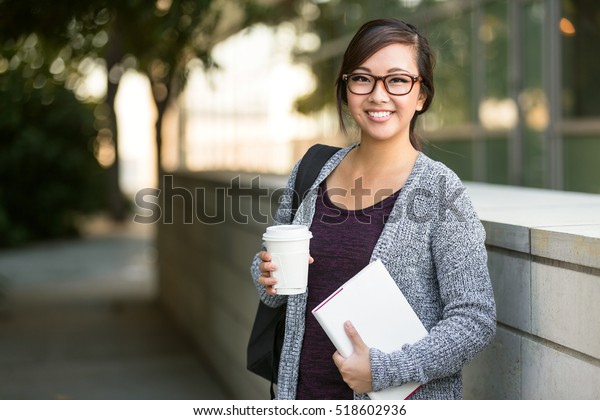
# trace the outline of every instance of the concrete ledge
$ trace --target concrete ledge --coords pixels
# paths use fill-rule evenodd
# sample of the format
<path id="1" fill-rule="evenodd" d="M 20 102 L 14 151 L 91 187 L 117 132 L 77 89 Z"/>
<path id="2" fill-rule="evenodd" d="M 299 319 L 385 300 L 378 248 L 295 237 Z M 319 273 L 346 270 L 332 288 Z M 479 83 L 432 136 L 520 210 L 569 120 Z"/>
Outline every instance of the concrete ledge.
<path id="1" fill-rule="evenodd" d="M 531 228 L 531 251 L 532 255 L 565 262 L 596 269 L 600 269 L 600 224 L 566 226 L 555 226 L 548 228 Z M 600 212 L 597 218 L 600 219 Z"/>
<path id="2" fill-rule="evenodd" d="M 543 254 L 551 251 L 553 256 L 565 258 L 561 252 L 554 252 L 559 244 L 563 249 L 570 248 L 584 237 L 590 238 L 583 253 L 593 256 L 598 265 L 600 253 L 600 195 L 548 190 L 466 182 L 467 192 L 473 201 L 476 210 L 486 229 L 488 244 L 516 251 L 529 253 L 535 251 L 534 255 L 547 256 Z M 552 241 L 554 248 L 548 249 L 546 236 L 553 233 L 563 234 L 559 241 Z M 574 255 L 582 251 L 569 251 Z M 579 259 L 575 258 L 576 262 L 570 261 L 579 264 Z"/>

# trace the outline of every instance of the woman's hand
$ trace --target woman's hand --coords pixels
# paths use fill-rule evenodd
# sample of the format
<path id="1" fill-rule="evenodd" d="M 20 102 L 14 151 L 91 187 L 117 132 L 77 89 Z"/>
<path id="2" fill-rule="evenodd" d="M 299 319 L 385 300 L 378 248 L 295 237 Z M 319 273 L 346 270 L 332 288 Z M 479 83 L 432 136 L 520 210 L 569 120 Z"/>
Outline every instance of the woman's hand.
<path id="1" fill-rule="evenodd" d="M 277 282 L 276 278 L 272 277 L 272 272 L 277 269 L 276 265 L 271 261 L 271 255 L 266 251 L 261 251 L 257 256 L 263 261 L 259 264 L 259 268 L 261 275 L 258 279 L 258 283 L 265 286 L 265 290 L 268 295 L 275 295 L 276 293 L 274 286 Z"/>
<path id="2" fill-rule="evenodd" d="M 350 388 L 357 393 L 363 394 L 372 391 L 372 378 L 369 353 L 369 347 L 363 341 L 359 334 L 350 321 L 346 321 L 344 325 L 346 333 L 353 345 L 354 351 L 349 357 L 345 358 L 337 351 L 333 354 L 333 360 L 341 374 L 343 379 Z"/>
<path id="3" fill-rule="evenodd" d="M 258 283 L 265 286 L 265 290 L 268 295 L 276 295 L 276 290 L 274 287 L 277 282 L 276 278 L 272 276 L 272 273 L 277 270 L 277 266 L 272 262 L 270 253 L 266 251 L 261 251 L 257 256 L 263 261 L 259 264 L 259 268 L 261 275 L 258 279 Z M 309 255 L 309 264 L 312 264 L 315 260 Z"/>

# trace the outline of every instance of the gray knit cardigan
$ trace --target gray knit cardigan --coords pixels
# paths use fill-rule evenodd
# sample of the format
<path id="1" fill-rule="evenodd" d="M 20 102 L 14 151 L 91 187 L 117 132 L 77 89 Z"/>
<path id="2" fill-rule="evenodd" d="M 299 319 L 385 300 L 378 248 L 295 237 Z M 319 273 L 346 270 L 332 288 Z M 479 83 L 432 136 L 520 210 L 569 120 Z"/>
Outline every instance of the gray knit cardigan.
<path id="1" fill-rule="evenodd" d="M 370 349 L 373 391 L 413 381 L 424 384 L 411 398 L 416 399 L 462 399 L 461 368 L 490 343 L 496 333 L 496 309 L 487 266 L 487 256 L 484 243 L 485 233 L 460 180 L 450 169 L 420 153 L 413 169 L 398 198 L 371 256 L 371 261 L 380 258 L 428 331 L 428 336 L 413 344 L 405 344 L 400 350 L 386 354 L 375 348 Z M 307 294 L 284 296 L 268 296 L 257 280 L 260 275 L 258 256 L 252 261 L 251 272 L 262 302 L 274 307 L 287 302 L 286 327 L 278 377 L 277 399 L 295 399 L 298 379 L 300 353 L 304 335 Z M 310 226 L 314 217 L 317 186 L 331 173 L 354 146 L 339 151 L 324 165 L 309 194 L 300 205 L 292 223 Z M 290 223 L 291 200 L 298 163 L 291 174 L 274 220 L 278 224 Z M 355 393 L 355 399 L 369 399 L 366 395 Z"/>

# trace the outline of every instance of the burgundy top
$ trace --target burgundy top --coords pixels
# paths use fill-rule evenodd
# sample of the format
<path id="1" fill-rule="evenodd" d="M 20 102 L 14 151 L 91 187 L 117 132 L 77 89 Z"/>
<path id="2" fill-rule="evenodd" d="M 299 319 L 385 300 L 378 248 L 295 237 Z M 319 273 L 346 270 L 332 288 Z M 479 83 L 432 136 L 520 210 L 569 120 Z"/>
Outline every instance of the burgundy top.
<path id="1" fill-rule="evenodd" d="M 300 358 L 299 376 L 296 399 L 319 399 L 332 400 L 353 399 L 353 391 L 346 385 L 332 359 L 335 348 L 311 312 L 317 306 L 332 293 L 369 263 L 372 252 L 398 195 L 399 191 L 368 208 L 353 211 L 341 209 L 331 202 L 327 193 L 324 182 L 319 189 L 311 230 L 313 237 L 310 242 L 310 252 L 315 261 L 309 267 L 308 295 L 307 300 L 305 332 Z"/>

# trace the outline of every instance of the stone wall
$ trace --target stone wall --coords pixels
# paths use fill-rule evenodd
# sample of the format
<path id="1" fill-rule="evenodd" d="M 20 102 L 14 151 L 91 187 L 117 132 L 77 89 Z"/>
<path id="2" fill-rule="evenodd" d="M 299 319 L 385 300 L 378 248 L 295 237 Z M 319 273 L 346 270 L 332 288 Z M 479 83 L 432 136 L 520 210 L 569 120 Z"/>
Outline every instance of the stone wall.
<path id="1" fill-rule="evenodd" d="M 262 245 L 261 236 L 266 226 L 272 223 L 270 215 L 271 199 L 265 195 L 261 197 L 250 189 L 252 176 L 243 176 L 240 194 L 255 194 L 243 196 L 235 194 L 229 187 L 238 174 L 212 173 L 203 175 L 179 174 L 174 175 L 175 188 L 183 188 L 194 193 L 202 203 L 199 207 L 194 199 L 193 223 L 184 223 L 184 215 L 189 215 L 189 208 L 184 210 L 189 198 L 184 199 L 180 196 L 168 197 L 162 205 L 164 214 L 173 213 L 173 224 L 159 223 L 157 242 L 160 274 L 159 279 L 160 298 L 162 302 L 194 340 L 201 355 L 208 363 L 234 399 L 269 399 L 269 383 L 246 370 L 246 347 L 258 303 L 258 296 L 250 276 L 249 266 L 252 258 Z M 261 177 L 261 186 L 272 191 L 279 187 L 277 178 Z M 264 216 L 264 221 L 251 219 L 262 219 L 258 212 Z M 275 191 L 274 200 L 280 195 Z M 251 215 L 255 216 L 246 218 L 242 215 Z"/>
<path id="2" fill-rule="evenodd" d="M 469 183 L 467 189 L 486 228 L 490 272 L 497 302 L 498 332 L 493 344 L 464 370 L 465 397 L 483 399 L 600 399 L 600 281 L 600 196 L 595 195 Z"/>
<path id="3" fill-rule="evenodd" d="M 490 270 L 498 308 L 498 332 L 494 343 L 464 369 L 464 397 L 477 399 L 600 399 L 600 250 L 600 197 L 595 195 L 467 183 L 467 189 L 486 228 Z M 262 232 L 269 225 L 285 178 L 279 177 L 254 175 L 222 173 L 177 173 L 172 179 L 174 185 L 164 188 L 159 199 L 162 211 L 157 240 L 159 259 L 161 301 L 194 340 L 200 352 L 235 399 L 269 399 L 268 382 L 246 371 L 246 346 L 258 301 L 249 273 L 250 258 L 260 249 Z M 257 187 L 273 192 L 271 198 Z"/>

